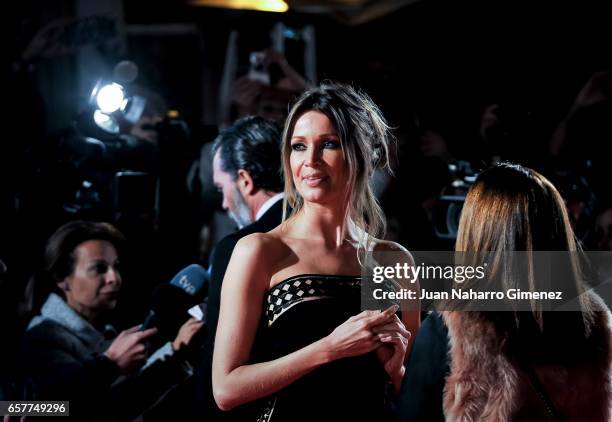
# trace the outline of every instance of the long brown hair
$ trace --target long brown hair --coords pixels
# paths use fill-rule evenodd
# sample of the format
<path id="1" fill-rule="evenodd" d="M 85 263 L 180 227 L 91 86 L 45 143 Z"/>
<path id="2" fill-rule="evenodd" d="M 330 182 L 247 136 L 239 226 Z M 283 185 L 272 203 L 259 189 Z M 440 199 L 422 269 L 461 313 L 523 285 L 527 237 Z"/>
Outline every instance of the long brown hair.
<path id="1" fill-rule="evenodd" d="M 492 254 L 492 262 L 500 262 L 504 253 L 515 251 L 571 251 L 570 260 L 575 286 L 574 294 L 579 298 L 586 328 L 592 319 L 591 302 L 587 301 L 582 293 L 586 291 L 583 275 L 577 258 L 581 249 L 574 235 L 563 199 L 552 183 L 536 171 L 516 164 L 501 163 L 481 173 L 467 195 L 459 223 L 457 240 L 455 249 L 459 252 L 471 252 Z M 530 291 L 546 290 L 541 281 L 533 274 L 533 254 L 528 254 L 526 273 Z M 543 329 L 543 321 L 541 305 L 534 301 L 531 305 L 531 312 L 538 325 Z M 505 290 L 511 287 L 509 274 L 504 274 L 502 269 L 498 268 L 497 280 Z"/>

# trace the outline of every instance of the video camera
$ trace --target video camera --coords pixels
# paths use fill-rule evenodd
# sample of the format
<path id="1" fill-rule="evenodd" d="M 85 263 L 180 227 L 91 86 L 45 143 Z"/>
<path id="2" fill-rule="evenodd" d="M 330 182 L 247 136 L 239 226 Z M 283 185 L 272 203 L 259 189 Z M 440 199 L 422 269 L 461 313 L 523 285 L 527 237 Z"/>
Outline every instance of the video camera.
<path id="1" fill-rule="evenodd" d="M 52 141 L 55 146 L 56 160 L 55 177 L 59 179 L 55 185 L 62 188 L 57 196 L 61 200 L 60 208 L 72 218 L 86 218 L 116 222 L 127 221 L 154 225 L 159 215 L 159 180 L 162 155 L 159 149 L 182 148 L 190 138 L 190 132 L 186 122 L 180 119 L 176 111 L 170 112 L 163 118 L 142 126 L 144 133 L 153 134 L 153 140 L 142 138 L 126 131 L 131 122 L 125 117 L 133 108 L 111 110 L 109 105 L 106 110 L 98 106 L 101 100 L 97 99 L 86 108 L 69 127 L 58 133 Z M 122 99 L 120 104 L 134 104 L 133 98 Z M 138 119 L 145 106 L 141 104 L 139 108 Z M 104 88 L 97 87 L 98 94 Z"/>
<path id="2" fill-rule="evenodd" d="M 476 180 L 477 175 L 473 170 L 471 164 L 467 161 L 455 161 L 447 165 L 452 178 L 452 182 L 443 189 L 433 209 L 433 222 L 435 235 L 441 239 L 456 239 L 457 235 L 459 220 L 460 216 L 467 193 Z"/>

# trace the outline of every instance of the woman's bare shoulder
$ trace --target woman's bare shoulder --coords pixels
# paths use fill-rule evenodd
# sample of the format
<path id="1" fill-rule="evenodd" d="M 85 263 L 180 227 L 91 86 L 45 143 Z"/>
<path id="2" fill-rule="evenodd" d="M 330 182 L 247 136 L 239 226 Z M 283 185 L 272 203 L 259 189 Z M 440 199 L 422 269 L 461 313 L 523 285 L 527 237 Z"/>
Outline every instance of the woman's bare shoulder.
<path id="1" fill-rule="evenodd" d="M 408 249 L 398 243 L 391 241 L 380 239 L 375 239 L 372 249 L 374 253 L 379 255 L 382 253 L 389 253 L 395 257 L 395 259 L 400 259 L 405 262 L 411 263 L 414 262 L 412 255 L 408 250 Z"/>
<path id="2" fill-rule="evenodd" d="M 380 239 L 374 239 L 374 243 L 373 250 L 383 252 L 404 252 L 409 254 L 409 251 L 403 246 L 396 242 Z"/>
<path id="3" fill-rule="evenodd" d="M 279 242 L 278 238 L 268 233 L 252 233 L 243 237 L 237 242 L 236 247 L 241 250 L 245 250 L 250 251 L 255 253 L 260 252 L 264 252 L 268 249 L 273 248 L 277 246 Z"/>
<path id="4" fill-rule="evenodd" d="M 252 233 L 240 239 L 236 245 L 236 248 L 239 254 L 245 254 L 251 256 L 255 255 L 261 257 L 265 257 L 269 260 L 273 260 L 283 253 L 286 249 L 287 245 L 277 233 L 273 232 L 261 233 Z"/>
<path id="5" fill-rule="evenodd" d="M 241 289 L 246 285 L 253 287 L 259 285 L 264 291 L 269 284 L 269 280 L 273 273 L 274 266 L 282 255 L 282 244 L 275 237 L 265 233 L 254 233 L 243 237 L 239 240 L 234 248 L 224 279 L 224 286 L 229 282 Z"/>

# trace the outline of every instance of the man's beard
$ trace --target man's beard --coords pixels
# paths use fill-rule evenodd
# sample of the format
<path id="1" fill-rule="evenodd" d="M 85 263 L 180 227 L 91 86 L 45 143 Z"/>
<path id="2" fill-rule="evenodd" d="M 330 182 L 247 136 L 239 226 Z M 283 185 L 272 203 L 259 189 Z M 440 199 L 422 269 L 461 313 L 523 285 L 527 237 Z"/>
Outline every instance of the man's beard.
<path id="1" fill-rule="evenodd" d="M 234 210 L 228 210 L 228 214 L 233 221 L 235 221 L 239 229 L 243 228 L 243 227 L 252 223 L 251 213 L 250 209 L 247 204 L 240 192 L 238 188 L 234 186 L 233 198 L 234 206 Z"/>

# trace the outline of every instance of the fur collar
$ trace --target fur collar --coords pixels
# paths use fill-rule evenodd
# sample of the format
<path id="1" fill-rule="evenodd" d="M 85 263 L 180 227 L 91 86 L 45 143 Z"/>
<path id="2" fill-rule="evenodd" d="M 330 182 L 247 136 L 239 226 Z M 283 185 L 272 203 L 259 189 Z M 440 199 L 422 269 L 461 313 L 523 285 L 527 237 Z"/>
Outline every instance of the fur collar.
<path id="1" fill-rule="evenodd" d="M 598 296 L 590 293 L 589 298 L 597 311 L 588 336 L 578 334 L 572 338 L 569 332 L 564 342 L 563 325 L 556 326 L 560 343 L 554 344 L 546 340 L 536 345 L 526 341 L 510 339 L 507 334 L 501 334 L 492 321 L 480 312 L 443 312 L 442 316 L 449 330 L 451 367 L 444 391 L 443 405 L 446 419 L 450 421 L 466 421 L 551 420 L 523 368 L 527 364 L 534 370 L 558 412 L 568 421 L 579 420 L 600 421 L 611 420 L 612 386 L 611 364 L 612 360 L 611 317 L 608 309 Z M 519 366 L 515 351 L 523 356 Z M 555 325 L 556 316 L 552 316 L 551 328 Z M 558 318 L 562 320 L 569 314 L 565 313 Z"/>
<path id="2" fill-rule="evenodd" d="M 104 333 L 100 332 L 89 322 L 82 317 L 65 302 L 61 297 L 54 293 L 51 293 L 44 304 L 39 315 L 35 316 L 30 322 L 27 329 L 30 330 L 42 323 L 46 321 L 50 321 L 61 326 L 75 336 L 89 348 L 101 353 L 109 346 L 109 339 L 116 337 L 116 332 L 112 326 L 108 325 L 104 326 Z"/>

